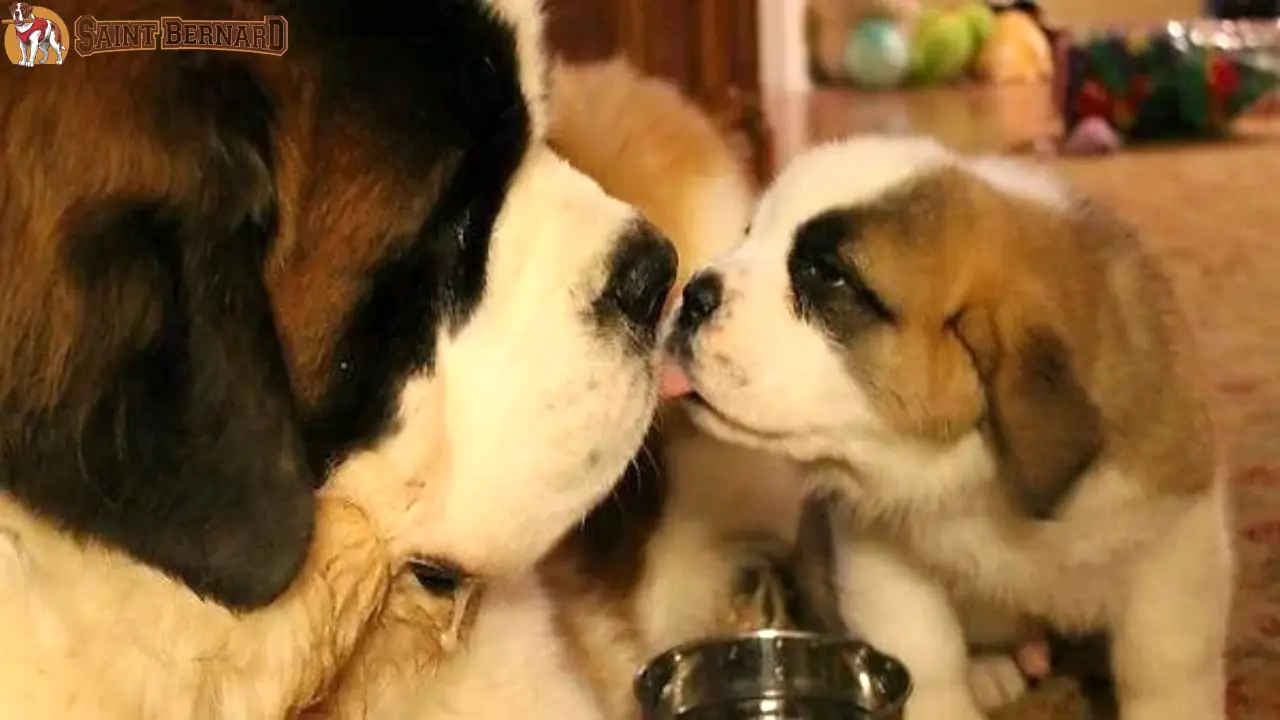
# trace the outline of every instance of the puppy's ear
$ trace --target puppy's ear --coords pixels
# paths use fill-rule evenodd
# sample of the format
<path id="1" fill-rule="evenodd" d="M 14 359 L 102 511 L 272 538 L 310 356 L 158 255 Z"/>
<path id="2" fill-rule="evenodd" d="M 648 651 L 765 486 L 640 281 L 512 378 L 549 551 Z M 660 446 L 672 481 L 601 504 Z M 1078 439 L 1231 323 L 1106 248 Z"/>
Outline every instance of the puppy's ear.
<path id="1" fill-rule="evenodd" d="M 314 521 L 313 485 L 297 429 L 293 397 L 263 277 L 264 261 L 275 224 L 265 101 L 246 76 L 220 71 L 183 76 L 181 95 L 165 96 L 160 128 L 149 115 L 128 125 L 135 137 L 98 137 L 106 148 L 126 148 L 136 159 L 77 182 L 98 153 L 85 135 L 80 147 L 56 147 L 0 174 L 13 187 L 34 167 L 32 182 L 58 186 L 58 194 L 9 205 L 0 243 L 21 264 L 0 272 L 6 282 L 0 300 L 10 300 L 0 332 L 0 485 L 25 506 L 82 539 L 115 547 L 183 582 L 199 595 L 231 607 L 248 609 L 266 604 L 282 593 L 296 576 L 308 549 Z M 118 95 L 125 114 L 148 93 L 148 80 L 138 78 L 139 93 Z M 5 120 L 7 138 L 23 121 L 16 113 Z M 22 156 L 23 149 L 10 140 L 9 157 Z M 37 121 L 55 123 L 60 119 L 31 114 Z"/>
<path id="2" fill-rule="evenodd" d="M 1043 520 L 1052 516 L 1058 505 L 1102 450 L 1104 436 L 1101 413 L 1077 377 L 1070 351 L 1058 333 L 1048 325 L 1034 323 L 1002 330 L 991 314 L 978 310 L 964 313 L 957 324 L 958 333 L 970 351 L 986 388 L 990 434 L 1000 458 L 1000 475 L 1014 500 L 1030 514 Z"/>

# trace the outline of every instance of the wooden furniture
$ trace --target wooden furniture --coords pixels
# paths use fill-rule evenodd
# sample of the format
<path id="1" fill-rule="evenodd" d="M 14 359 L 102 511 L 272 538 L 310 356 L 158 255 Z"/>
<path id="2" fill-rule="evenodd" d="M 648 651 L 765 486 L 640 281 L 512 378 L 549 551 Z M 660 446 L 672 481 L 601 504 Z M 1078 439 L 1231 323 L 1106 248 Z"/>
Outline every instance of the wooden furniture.
<path id="1" fill-rule="evenodd" d="M 745 159 L 758 178 L 766 178 L 772 166 L 772 145 L 761 102 L 756 2 L 773 0 L 547 0 L 547 36 L 551 49 L 571 61 L 587 61 L 607 58 L 622 53 L 642 71 L 670 79 L 711 113 L 743 148 Z"/>

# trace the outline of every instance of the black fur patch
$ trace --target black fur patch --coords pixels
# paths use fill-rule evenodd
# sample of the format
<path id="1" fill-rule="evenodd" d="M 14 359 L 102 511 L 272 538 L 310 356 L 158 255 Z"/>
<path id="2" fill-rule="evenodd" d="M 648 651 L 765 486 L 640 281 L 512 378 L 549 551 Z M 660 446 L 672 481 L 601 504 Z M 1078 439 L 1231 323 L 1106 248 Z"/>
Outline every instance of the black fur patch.
<path id="1" fill-rule="evenodd" d="M 368 22 L 366 5 L 346 2 L 301 4 L 298 22 L 290 14 L 291 34 L 308 43 L 323 39 L 317 50 L 332 72 L 326 72 L 319 105 L 350 115 L 386 144 L 384 155 L 397 172 L 421 176 L 448 163 L 457 163 L 440 199 L 416 236 L 407 239 L 375 270 L 341 337 L 323 403 L 307 413 L 305 432 L 313 462 L 320 468 L 392 431 L 397 395 L 407 375 L 417 368 L 431 368 L 435 358 L 435 336 L 444 322 L 454 331 L 464 325 L 484 292 L 490 236 L 510 183 L 531 141 L 531 120 L 519 82 L 519 69 L 514 30 L 492 15 L 480 0 L 452 0 L 408 5 L 396 11 L 394 22 Z"/>
<path id="2" fill-rule="evenodd" d="M 592 319 L 597 326 L 612 334 L 621 329 L 632 339 L 631 347 L 638 352 L 648 353 L 655 345 L 657 328 L 666 298 L 675 279 L 678 257 L 674 246 L 647 221 L 637 221 L 629 226 L 610 256 L 608 278 L 600 296 L 592 304 Z"/>
<path id="3" fill-rule="evenodd" d="M 895 313 L 870 288 L 857 269 L 842 256 L 843 245 L 856 241 L 859 225 L 858 210 L 834 210 L 820 214 L 802 224 L 796 231 L 787 264 L 792 290 L 793 310 L 797 317 L 818 324 L 838 338 L 847 338 L 877 324 L 895 321 Z"/>
<path id="4" fill-rule="evenodd" d="M 84 317 L 76 343 L 79 352 L 100 352 L 108 355 L 71 373 L 64 399 L 39 417 L 25 419 L 23 433 L 5 433 L 1 470 L 4 485 L 26 504 L 75 532 L 98 538 L 180 578 L 196 592 L 234 607 L 254 607 L 270 601 L 289 585 L 305 557 L 313 524 L 313 503 L 294 420 L 291 395 L 261 274 L 261 250 L 272 230 L 262 222 L 214 217 L 154 201 L 120 200 L 82 209 L 72 220 L 69 263 L 83 292 Z"/>
<path id="5" fill-rule="evenodd" d="M 243 69 L 195 53 L 172 60 L 150 79 L 159 84 L 138 92 L 141 128 L 170 152 L 175 166 L 200 168 L 195 191 L 182 196 L 86 197 L 68 207 L 60 217 L 64 260 L 80 305 L 61 397 L 50 406 L 37 407 L 16 388 L 0 400 L 4 434 L 0 441 L 0 484 L 28 507 L 72 532 L 122 549 L 186 583 L 194 592 L 232 607 L 253 608 L 273 600 L 291 583 L 307 554 L 314 521 L 314 502 L 295 418 L 292 395 L 263 278 L 263 261 L 275 231 L 269 147 L 271 112 L 265 97 Z"/>

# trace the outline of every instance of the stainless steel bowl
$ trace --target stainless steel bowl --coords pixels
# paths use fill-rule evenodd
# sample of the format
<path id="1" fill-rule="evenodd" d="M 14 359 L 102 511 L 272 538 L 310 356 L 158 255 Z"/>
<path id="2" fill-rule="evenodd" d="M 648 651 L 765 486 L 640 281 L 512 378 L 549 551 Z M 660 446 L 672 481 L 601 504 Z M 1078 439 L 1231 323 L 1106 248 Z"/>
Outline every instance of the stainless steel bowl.
<path id="1" fill-rule="evenodd" d="M 649 662 L 636 677 L 635 692 L 646 720 L 817 720 L 892 720 L 900 717 L 911 688 L 910 677 L 902 663 L 853 638 L 791 631 L 764 630 L 743 635 L 711 639 L 674 648 Z"/>

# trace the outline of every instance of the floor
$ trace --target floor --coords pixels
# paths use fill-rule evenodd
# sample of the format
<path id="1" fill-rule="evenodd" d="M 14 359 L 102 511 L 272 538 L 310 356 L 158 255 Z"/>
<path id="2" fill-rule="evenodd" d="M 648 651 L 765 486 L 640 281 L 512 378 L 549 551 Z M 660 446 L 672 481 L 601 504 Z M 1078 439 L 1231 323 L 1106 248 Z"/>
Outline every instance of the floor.
<path id="1" fill-rule="evenodd" d="M 1200 338 L 1231 472 L 1240 567 L 1230 655 L 1229 716 L 1238 720 L 1280 719 L 1280 116 L 1270 115 L 1243 121 L 1236 139 L 1211 144 L 1128 151 L 1106 158 L 1047 158 L 1076 184 L 1112 206 L 1140 230 L 1166 264 Z M 1018 151 L 1054 131 L 1052 106 L 1043 87 L 853 96 L 837 90 L 771 101 L 769 111 L 781 160 L 812 143 L 858 131 L 928 132 L 965 151 Z"/>

